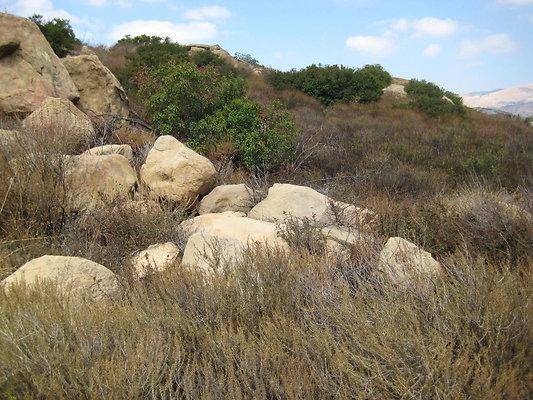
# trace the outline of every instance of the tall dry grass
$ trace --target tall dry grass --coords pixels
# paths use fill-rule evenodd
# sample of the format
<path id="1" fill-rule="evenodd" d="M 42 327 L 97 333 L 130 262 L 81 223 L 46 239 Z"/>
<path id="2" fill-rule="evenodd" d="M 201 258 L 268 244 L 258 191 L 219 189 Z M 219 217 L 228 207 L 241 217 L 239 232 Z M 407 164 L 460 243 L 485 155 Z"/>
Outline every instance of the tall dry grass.
<path id="1" fill-rule="evenodd" d="M 447 273 L 431 293 L 423 294 L 407 289 L 398 289 L 372 278 L 364 267 L 375 262 L 373 257 L 361 257 L 349 265 L 336 264 L 325 258 L 295 252 L 291 254 L 258 253 L 251 250 L 239 266 L 218 275 L 207 285 L 198 273 L 177 265 L 170 271 L 131 288 L 124 299 L 113 303 L 75 304 L 59 300 L 51 287 L 36 293 L 17 292 L 7 297 L 0 293 L 0 391 L 4 398 L 49 399 L 221 399 L 337 399 L 526 399 L 533 394 L 530 369 L 531 355 L 531 264 L 512 269 L 459 253 L 445 260 Z"/>

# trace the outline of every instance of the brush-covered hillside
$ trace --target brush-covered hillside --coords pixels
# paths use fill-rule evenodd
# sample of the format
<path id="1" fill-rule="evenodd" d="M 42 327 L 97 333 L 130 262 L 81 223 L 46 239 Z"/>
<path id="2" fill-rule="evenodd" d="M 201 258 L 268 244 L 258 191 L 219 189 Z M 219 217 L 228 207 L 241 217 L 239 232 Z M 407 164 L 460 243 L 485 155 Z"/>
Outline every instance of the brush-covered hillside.
<path id="1" fill-rule="evenodd" d="M 154 36 L 125 37 L 112 46 L 82 47 L 65 20 L 25 19 L 0 12 L 0 399 L 525 399 L 531 397 L 531 300 L 533 248 L 533 127 L 523 119 L 481 113 L 464 106 L 461 97 L 423 79 L 403 80 L 378 65 L 348 67 L 315 65 L 287 72 L 272 70 L 247 54 L 231 55 L 217 45 L 184 45 Z"/>

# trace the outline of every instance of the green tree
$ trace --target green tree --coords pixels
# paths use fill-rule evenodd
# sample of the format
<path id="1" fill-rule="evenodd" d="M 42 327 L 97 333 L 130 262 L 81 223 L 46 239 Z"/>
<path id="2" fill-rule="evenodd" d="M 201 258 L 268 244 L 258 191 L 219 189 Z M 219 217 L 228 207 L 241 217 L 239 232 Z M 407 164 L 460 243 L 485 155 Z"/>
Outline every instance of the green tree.
<path id="1" fill-rule="evenodd" d="M 46 21 L 42 15 L 35 14 L 28 18 L 37 25 L 58 57 L 64 57 L 72 50 L 81 43 L 76 37 L 70 24 L 69 20 L 56 18 Z"/>

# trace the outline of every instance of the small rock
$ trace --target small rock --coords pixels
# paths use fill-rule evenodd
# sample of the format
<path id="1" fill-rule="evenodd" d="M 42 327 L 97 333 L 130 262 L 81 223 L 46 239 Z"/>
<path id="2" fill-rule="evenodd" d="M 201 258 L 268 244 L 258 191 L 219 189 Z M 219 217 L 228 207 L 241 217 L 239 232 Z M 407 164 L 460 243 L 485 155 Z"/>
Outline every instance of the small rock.
<path id="1" fill-rule="evenodd" d="M 404 285 L 409 284 L 413 279 L 418 280 L 430 280 L 439 275 L 442 271 L 441 265 L 427 251 L 423 250 L 414 244 L 400 237 L 390 237 L 386 243 L 380 254 L 380 268 L 392 282 Z"/>
<path id="2" fill-rule="evenodd" d="M 161 272 L 165 270 L 175 262 L 179 255 L 179 248 L 174 244 L 170 242 L 162 244 L 155 244 L 140 252 L 133 257 L 132 264 L 135 272 L 139 278 L 143 278 L 155 272 Z"/>
<path id="3" fill-rule="evenodd" d="M 201 215 L 211 213 L 219 213 L 227 211 L 231 211 L 247 213 L 253 207 L 252 190 L 243 184 L 238 185 L 222 185 L 217 187 L 210 193 L 201 200 L 199 208 L 199 214 Z"/>

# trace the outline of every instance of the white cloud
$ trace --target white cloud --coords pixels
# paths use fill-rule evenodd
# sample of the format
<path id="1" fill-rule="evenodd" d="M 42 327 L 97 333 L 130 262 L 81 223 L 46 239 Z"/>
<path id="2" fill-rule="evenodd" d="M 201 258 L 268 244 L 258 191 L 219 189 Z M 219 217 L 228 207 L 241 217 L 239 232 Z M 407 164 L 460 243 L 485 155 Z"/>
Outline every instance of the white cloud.
<path id="1" fill-rule="evenodd" d="M 394 32 L 408 32 L 410 29 L 415 37 L 443 37 L 455 34 L 460 24 L 456 21 L 451 19 L 442 19 L 430 17 L 426 17 L 421 19 L 413 21 L 410 21 L 405 18 L 400 19 L 393 23 L 390 27 Z"/>
<path id="2" fill-rule="evenodd" d="M 466 40 L 461 43 L 461 47 L 459 55 L 460 58 L 473 58 L 482 53 L 487 53 L 496 55 L 509 53 L 514 51 L 517 47 L 516 43 L 512 39 L 508 34 L 495 34 L 487 37 L 483 40 L 479 41 Z"/>
<path id="3" fill-rule="evenodd" d="M 423 51 L 424 56 L 429 57 L 433 57 L 439 54 L 442 50 L 441 46 L 438 44 L 431 44 Z"/>
<path id="4" fill-rule="evenodd" d="M 211 6 L 193 9 L 191 9 L 185 12 L 185 18 L 194 20 L 217 19 L 223 19 L 231 17 L 231 12 L 227 9 L 223 7 L 218 6 L 214 5 L 216 6 Z"/>
<path id="5" fill-rule="evenodd" d="M 109 35 L 110 38 L 116 41 L 127 35 L 136 36 L 144 34 L 149 35 L 156 35 L 162 37 L 168 37 L 172 40 L 179 43 L 185 44 L 197 42 L 210 42 L 217 34 L 216 26 L 208 22 L 194 22 L 179 24 L 165 21 L 149 20 L 138 20 L 120 24 L 113 27 Z"/>
<path id="6" fill-rule="evenodd" d="M 115 4 L 121 7 L 125 8 L 129 8 L 133 5 L 131 1 L 125 0 L 116 0 Z"/>
<path id="7" fill-rule="evenodd" d="M 54 18 L 61 18 L 70 20 L 72 22 L 87 22 L 71 14 L 64 10 L 58 10 L 54 8 L 54 6 L 50 0 L 18 0 L 14 5 L 14 7 L 16 14 L 28 17 L 34 14 L 38 14 L 42 15 L 45 19 Z"/>
<path id="8" fill-rule="evenodd" d="M 533 0 L 499 0 L 498 3 L 504 4 L 523 5 L 533 5 Z"/>
<path id="9" fill-rule="evenodd" d="M 391 54 L 394 50 L 394 43 L 393 39 L 388 37 L 372 36 L 356 36 L 350 37 L 346 40 L 346 45 L 352 50 L 368 54 L 379 57 L 383 57 Z"/>
<path id="10" fill-rule="evenodd" d="M 458 26 L 458 22 L 451 19 L 442 19 L 427 17 L 413 22 L 412 25 L 416 36 L 444 37 L 453 35 L 457 30 Z"/>
<path id="11" fill-rule="evenodd" d="M 406 31 L 410 28 L 410 24 L 409 21 L 405 18 L 403 18 L 392 24 L 391 28 L 396 31 Z"/>

